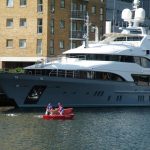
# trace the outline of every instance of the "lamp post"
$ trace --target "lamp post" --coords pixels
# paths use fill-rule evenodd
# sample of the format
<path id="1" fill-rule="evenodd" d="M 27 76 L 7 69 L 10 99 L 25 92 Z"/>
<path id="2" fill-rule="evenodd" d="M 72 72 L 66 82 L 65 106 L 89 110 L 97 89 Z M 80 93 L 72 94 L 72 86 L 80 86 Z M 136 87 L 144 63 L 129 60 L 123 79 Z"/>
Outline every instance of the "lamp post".
<path id="1" fill-rule="evenodd" d="M 113 33 L 115 30 L 115 21 L 116 11 L 115 13 L 116 9 L 116 0 L 114 0 L 113 3 Z"/>

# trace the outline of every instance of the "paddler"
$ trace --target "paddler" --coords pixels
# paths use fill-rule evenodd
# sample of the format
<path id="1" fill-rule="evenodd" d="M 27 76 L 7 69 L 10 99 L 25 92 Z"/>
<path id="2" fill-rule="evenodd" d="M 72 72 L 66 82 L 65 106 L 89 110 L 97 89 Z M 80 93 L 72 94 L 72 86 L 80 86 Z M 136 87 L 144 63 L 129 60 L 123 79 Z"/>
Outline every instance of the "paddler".
<path id="1" fill-rule="evenodd" d="M 59 115 L 63 115 L 64 111 L 64 109 L 61 103 L 59 101 L 58 106 L 58 112 L 61 114 Z"/>
<path id="2" fill-rule="evenodd" d="M 50 114 L 51 116 L 53 109 L 53 108 L 51 104 L 52 103 L 49 103 L 46 108 L 46 110 L 45 114 L 48 115 Z"/>

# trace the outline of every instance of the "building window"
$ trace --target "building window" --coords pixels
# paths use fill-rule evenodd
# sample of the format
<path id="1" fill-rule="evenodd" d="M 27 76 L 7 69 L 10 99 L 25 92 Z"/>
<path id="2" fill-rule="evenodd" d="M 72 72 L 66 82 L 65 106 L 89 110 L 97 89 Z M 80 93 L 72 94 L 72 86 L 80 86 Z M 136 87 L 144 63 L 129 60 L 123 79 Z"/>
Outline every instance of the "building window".
<path id="1" fill-rule="evenodd" d="M 92 6 L 92 13 L 95 14 L 96 14 L 96 6 Z"/>
<path id="2" fill-rule="evenodd" d="M 100 13 L 102 16 L 103 12 L 103 8 L 100 8 Z"/>
<path id="3" fill-rule="evenodd" d="M 23 7 L 27 5 L 27 0 L 20 0 L 20 6 Z"/>
<path id="4" fill-rule="evenodd" d="M 77 22 L 72 22 L 72 29 L 73 31 L 77 31 Z"/>
<path id="5" fill-rule="evenodd" d="M 55 0 L 51 0 L 50 7 L 51 14 L 52 13 L 54 13 L 55 9 Z"/>
<path id="6" fill-rule="evenodd" d="M 13 26 L 13 19 L 7 19 L 6 24 L 6 25 L 8 28 L 12 28 Z"/>
<path id="7" fill-rule="evenodd" d="M 60 0 L 60 8 L 65 8 L 65 0 Z"/>
<path id="8" fill-rule="evenodd" d="M 38 18 L 37 23 L 37 33 L 40 34 L 42 33 L 42 28 L 43 20 L 40 18 Z"/>
<path id="9" fill-rule="evenodd" d="M 13 48 L 13 39 L 7 39 L 6 43 L 6 47 L 9 48 Z"/>
<path id="10" fill-rule="evenodd" d="M 99 29 L 100 39 L 104 38 L 103 37 L 104 32 L 103 34 L 103 32 L 104 30 L 102 26 L 100 26 Z"/>
<path id="11" fill-rule="evenodd" d="M 54 19 L 51 19 L 50 24 L 50 32 L 53 36 L 54 32 Z"/>
<path id="12" fill-rule="evenodd" d="M 60 20 L 60 27 L 61 29 L 65 28 L 65 21 L 64 20 Z"/>
<path id="13" fill-rule="evenodd" d="M 103 21 L 103 15 L 100 15 L 100 21 Z"/>
<path id="14" fill-rule="evenodd" d="M 54 40 L 50 40 L 50 55 L 53 55 L 54 53 Z"/>
<path id="15" fill-rule="evenodd" d="M 72 11 L 76 11 L 77 9 L 77 3 L 72 3 Z"/>
<path id="16" fill-rule="evenodd" d="M 38 0 L 37 3 L 38 7 L 37 5 L 37 12 L 41 12 L 39 13 L 43 12 L 43 0 Z"/>
<path id="17" fill-rule="evenodd" d="M 103 21 L 103 8 L 100 8 L 100 21 Z"/>
<path id="18" fill-rule="evenodd" d="M 19 42 L 19 47 L 22 48 L 26 48 L 26 39 L 20 39 Z"/>
<path id="19" fill-rule="evenodd" d="M 59 42 L 59 47 L 60 49 L 64 49 L 64 42 L 65 41 L 61 40 Z"/>
<path id="20" fill-rule="evenodd" d="M 90 32 L 93 33 L 95 32 L 95 25 L 93 24 L 90 29 Z"/>
<path id="21" fill-rule="evenodd" d="M 76 48 L 77 47 L 77 43 L 73 42 L 72 44 L 72 48 Z"/>
<path id="22" fill-rule="evenodd" d="M 42 53 L 42 39 L 37 39 L 37 49 L 36 53 L 37 55 L 41 55 Z"/>
<path id="23" fill-rule="evenodd" d="M 21 18 L 20 21 L 20 27 L 26 27 L 27 25 L 26 18 Z"/>
<path id="24" fill-rule="evenodd" d="M 13 0 L 7 0 L 7 5 L 6 3 L 7 7 L 13 7 Z"/>
<path id="25" fill-rule="evenodd" d="M 79 9 L 81 11 L 86 11 L 87 9 L 86 5 L 84 4 L 80 4 Z"/>

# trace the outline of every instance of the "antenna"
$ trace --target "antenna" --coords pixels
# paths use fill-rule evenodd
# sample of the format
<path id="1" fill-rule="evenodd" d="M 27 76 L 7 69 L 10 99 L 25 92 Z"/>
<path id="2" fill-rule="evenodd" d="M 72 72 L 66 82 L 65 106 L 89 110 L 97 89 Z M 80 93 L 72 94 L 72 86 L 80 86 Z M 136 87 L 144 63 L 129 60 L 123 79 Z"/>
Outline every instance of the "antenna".
<path id="1" fill-rule="evenodd" d="M 134 0 L 133 3 L 133 8 L 132 12 L 130 9 L 124 9 L 122 12 L 122 19 L 127 22 L 129 23 L 129 27 L 131 27 L 133 23 L 133 28 L 134 27 L 138 27 L 139 25 L 139 23 L 143 22 L 145 19 L 145 10 L 142 8 L 138 8 L 140 5 L 140 0 Z M 134 18 L 132 18 L 132 17 L 134 13 Z"/>
<path id="2" fill-rule="evenodd" d="M 133 21 L 133 25 L 134 27 L 138 27 L 139 25 L 139 23 L 143 22 L 145 19 L 145 10 L 142 8 L 138 8 L 140 4 L 140 0 L 134 0 L 133 5 L 134 10 L 135 14 Z"/>
<path id="3" fill-rule="evenodd" d="M 134 0 L 133 4 L 133 8 L 137 9 L 138 8 L 140 4 L 140 0 Z"/>
<path id="4" fill-rule="evenodd" d="M 113 7 L 113 33 L 115 30 L 115 18 L 116 14 L 115 16 L 116 12 L 116 0 L 114 0 L 113 3 L 114 7 L 113 5 L 114 9 Z"/>
<path id="5" fill-rule="evenodd" d="M 85 25 L 86 27 L 86 35 L 84 36 L 85 38 L 85 48 L 88 48 L 89 42 L 89 26 L 90 26 L 88 13 L 87 12 Z"/>

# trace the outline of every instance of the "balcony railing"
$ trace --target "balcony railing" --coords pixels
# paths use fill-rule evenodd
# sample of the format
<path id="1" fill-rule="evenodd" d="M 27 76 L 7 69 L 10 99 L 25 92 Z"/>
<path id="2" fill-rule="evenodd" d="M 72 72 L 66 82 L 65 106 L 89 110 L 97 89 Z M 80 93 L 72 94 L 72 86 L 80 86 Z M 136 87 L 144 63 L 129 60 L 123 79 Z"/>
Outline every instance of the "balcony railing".
<path id="1" fill-rule="evenodd" d="M 72 31 L 71 35 L 73 36 L 69 36 L 72 38 L 83 39 L 84 33 L 86 32 L 82 31 L 74 30 L 76 31 Z"/>
<path id="2" fill-rule="evenodd" d="M 72 10 L 71 14 L 72 14 L 71 18 L 74 19 L 86 20 L 85 19 L 86 15 L 86 11 L 74 10 Z"/>

